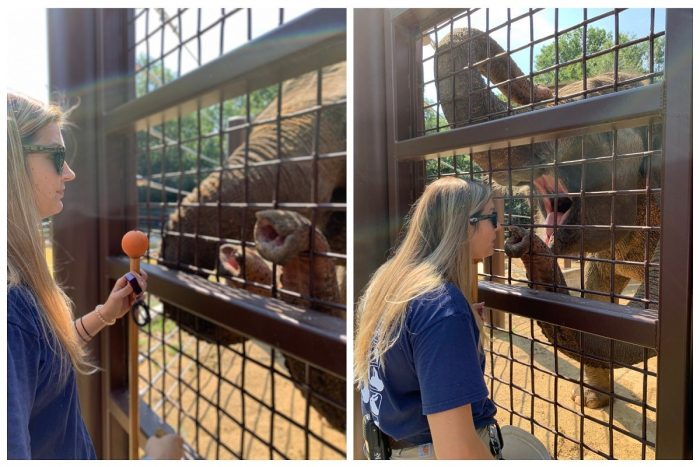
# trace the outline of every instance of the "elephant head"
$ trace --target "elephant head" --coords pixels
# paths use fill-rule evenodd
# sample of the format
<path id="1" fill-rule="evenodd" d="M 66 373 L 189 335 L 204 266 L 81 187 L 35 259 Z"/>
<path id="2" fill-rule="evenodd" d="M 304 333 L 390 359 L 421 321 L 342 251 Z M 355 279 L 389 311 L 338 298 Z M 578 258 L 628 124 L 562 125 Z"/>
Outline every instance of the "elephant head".
<path id="1" fill-rule="evenodd" d="M 346 66 L 344 62 L 324 68 L 322 72 L 322 108 L 317 110 L 317 72 L 308 73 L 284 82 L 279 95 L 257 117 L 245 142 L 232 152 L 221 171 L 215 171 L 203 180 L 200 185 L 183 199 L 179 211 L 172 214 L 165 229 L 161 251 L 161 260 L 170 267 L 186 264 L 212 270 L 216 264 L 221 237 L 251 241 L 255 219 L 256 203 L 292 202 L 297 203 L 345 202 L 346 164 L 344 155 L 346 148 Z M 328 210 L 318 209 L 316 219 L 318 228 L 345 231 L 344 216 L 338 216 Z M 344 241 L 332 244 L 344 252 Z M 315 153 L 321 156 L 312 161 Z M 304 212 L 311 218 L 309 209 Z"/>
<path id="2" fill-rule="evenodd" d="M 645 195 L 614 196 L 613 191 L 645 188 L 647 170 L 653 170 L 651 177 L 652 188 L 658 187 L 660 170 L 657 165 L 649 169 L 645 157 L 620 157 L 616 162 L 595 160 L 604 155 L 641 153 L 649 149 L 648 127 L 587 134 L 529 145 L 498 149 L 472 154 L 472 160 L 483 169 L 491 173 L 493 181 L 504 190 L 531 190 L 541 222 L 549 226 L 546 230 L 547 242 L 555 254 L 575 254 L 580 251 L 582 230 L 565 226 L 586 225 L 633 225 L 638 218 L 637 206 Z M 554 90 L 533 83 L 496 41 L 481 30 L 462 28 L 443 38 L 436 48 L 435 72 L 439 101 L 452 128 L 527 111 L 530 104 L 542 107 L 553 105 Z M 610 231 L 594 229 L 586 232 L 583 240 L 585 252 L 600 252 L 610 248 Z M 609 73 L 586 79 L 588 97 L 611 91 L 615 76 Z M 579 99 L 585 83 L 579 81 L 560 88 L 557 93 L 559 104 Z M 616 233 L 616 241 L 623 242 L 630 236 L 630 231 Z M 626 81 L 634 76 L 619 71 L 617 81 Z M 485 78 L 496 85 L 501 96 L 489 89 Z M 637 81 L 629 86 L 641 86 L 642 82 Z"/>

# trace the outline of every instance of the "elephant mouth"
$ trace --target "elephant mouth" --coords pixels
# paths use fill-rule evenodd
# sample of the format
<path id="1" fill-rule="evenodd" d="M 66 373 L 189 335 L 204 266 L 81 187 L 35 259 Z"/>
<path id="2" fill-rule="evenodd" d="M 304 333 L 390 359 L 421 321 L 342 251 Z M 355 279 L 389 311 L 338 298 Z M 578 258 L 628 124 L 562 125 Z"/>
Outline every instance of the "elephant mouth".
<path id="1" fill-rule="evenodd" d="M 220 249 L 220 260 L 228 272 L 235 276 L 239 275 L 241 272 L 241 268 L 244 261 L 244 258 L 241 252 L 236 248 L 230 245 L 223 245 Z"/>
<path id="2" fill-rule="evenodd" d="M 270 247 L 279 247 L 283 245 L 285 240 L 287 236 L 280 233 L 270 224 L 265 224 L 260 227 L 259 234 L 259 240 L 263 242 Z"/>
<path id="3" fill-rule="evenodd" d="M 227 262 L 232 272 L 237 275 L 240 274 L 241 270 L 241 265 L 242 259 L 239 254 L 228 258 Z"/>
<path id="4" fill-rule="evenodd" d="M 546 238 L 545 242 L 548 247 L 553 248 L 555 243 L 556 233 L 556 227 L 565 225 L 573 209 L 574 203 L 572 198 L 565 196 L 559 196 L 559 193 L 568 193 L 568 189 L 559 177 L 555 186 L 554 176 L 548 175 L 543 175 L 532 181 L 537 194 L 544 195 L 538 199 L 540 207 L 545 216 L 546 232 Z"/>

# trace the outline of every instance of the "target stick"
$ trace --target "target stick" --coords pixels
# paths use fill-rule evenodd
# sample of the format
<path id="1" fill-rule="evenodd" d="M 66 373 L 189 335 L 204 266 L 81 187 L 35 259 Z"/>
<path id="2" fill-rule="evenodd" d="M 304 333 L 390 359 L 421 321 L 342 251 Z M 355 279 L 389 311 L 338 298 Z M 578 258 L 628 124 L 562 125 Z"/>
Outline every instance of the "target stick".
<path id="1" fill-rule="evenodd" d="M 139 409 L 138 372 L 138 327 L 134 319 L 128 319 L 128 351 L 129 395 L 129 422 L 130 426 L 129 447 L 129 458 L 134 460 L 139 458 L 139 438 L 140 432 Z M 124 235 L 122 239 L 122 248 L 124 252 L 130 259 L 130 271 L 140 273 L 140 259 L 148 249 L 148 237 L 143 233 L 137 230 L 132 230 Z M 130 273 L 125 276 L 137 295 L 142 292 L 135 277 Z"/>

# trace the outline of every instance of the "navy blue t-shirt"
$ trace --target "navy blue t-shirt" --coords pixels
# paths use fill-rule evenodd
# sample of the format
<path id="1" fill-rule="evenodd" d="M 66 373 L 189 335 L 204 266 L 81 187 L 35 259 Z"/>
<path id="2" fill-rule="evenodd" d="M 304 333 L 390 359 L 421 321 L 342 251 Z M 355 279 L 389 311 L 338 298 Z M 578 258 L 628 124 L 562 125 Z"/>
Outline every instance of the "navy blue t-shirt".
<path id="1" fill-rule="evenodd" d="M 432 441 L 426 415 L 441 412 L 471 403 L 474 426 L 479 429 L 495 421 L 496 407 L 490 399 L 484 379 L 485 357 L 478 344 L 479 332 L 476 321 L 464 296 L 454 284 L 448 283 L 409 302 L 404 326 L 400 331 L 398 341 L 385 353 L 383 367 L 371 361 L 369 372 L 369 386 L 361 388 L 363 414 L 371 413 L 374 421 L 383 432 L 395 439 L 420 444 Z"/>
<path id="2" fill-rule="evenodd" d="M 62 357 L 51 348 L 49 338 L 43 329 L 39 310 L 30 292 L 25 287 L 9 287 L 7 302 L 8 325 L 7 336 L 7 424 L 7 451 L 8 459 L 96 459 L 94 448 L 81 415 L 75 373 L 71 367 L 69 376 L 63 385 L 59 385 L 59 370 Z M 56 343 L 54 348 L 63 353 Z"/>

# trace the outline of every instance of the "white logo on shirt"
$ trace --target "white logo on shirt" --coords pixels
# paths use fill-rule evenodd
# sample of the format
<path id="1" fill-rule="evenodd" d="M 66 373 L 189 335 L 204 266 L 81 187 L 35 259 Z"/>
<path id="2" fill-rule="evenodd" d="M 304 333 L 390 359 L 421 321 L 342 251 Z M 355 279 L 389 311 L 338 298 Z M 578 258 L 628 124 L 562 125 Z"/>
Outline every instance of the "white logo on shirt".
<path id="1" fill-rule="evenodd" d="M 369 386 L 373 389 L 380 392 L 384 390 L 384 385 L 383 381 L 379 378 L 378 374 L 378 370 L 376 366 L 370 366 L 370 371 Z"/>
<path id="2" fill-rule="evenodd" d="M 377 393 L 373 393 L 371 394 L 370 403 L 370 409 L 372 413 L 375 417 L 379 415 L 379 410 L 381 403 L 382 398 L 381 394 Z"/>
<path id="3" fill-rule="evenodd" d="M 362 402 L 364 403 L 368 403 L 370 399 L 370 392 L 368 387 L 364 385 L 362 385 L 361 392 Z"/>
<path id="4" fill-rule="evenodd" d="M 363 387 L 362 392 L 362 398 L 365 403 L 369 402 L 371 414 L 376 418 L 379 414 L 382 398 L 380 393 L 384 388 L 384 384 L 379 375 L 378 366 L 375 364 L 370 364 L 369 373 L 368 387 Z"/>

